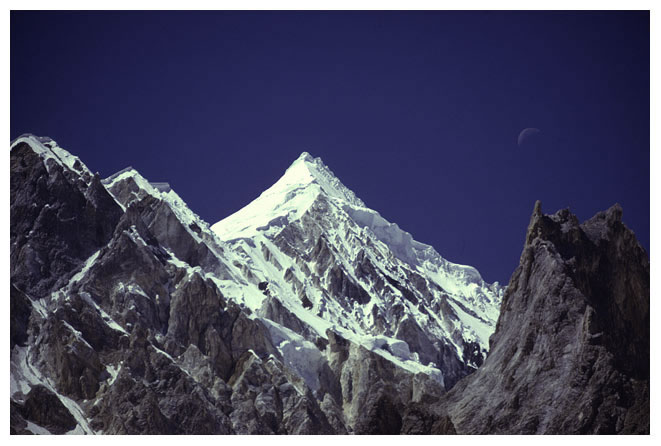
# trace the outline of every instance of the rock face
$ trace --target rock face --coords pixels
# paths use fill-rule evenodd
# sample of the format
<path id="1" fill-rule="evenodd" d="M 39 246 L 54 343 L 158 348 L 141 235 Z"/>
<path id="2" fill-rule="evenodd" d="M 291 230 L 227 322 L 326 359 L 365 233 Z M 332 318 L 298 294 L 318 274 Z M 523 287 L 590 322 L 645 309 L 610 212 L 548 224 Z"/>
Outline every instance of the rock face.
<path id="1" fill-rule="evenodd" d="M 10 306 L 11 378 L 10 421 L 11 433 L 148 434 L 431 434 L 526 432 L 644 432 L 649 429 L 649 266 L 646 254 L 621 222 L 618 207 L 581 225 L 567 211 L 544 217 L 537 208 L 530 225 L 521 265 L 513 275 L 498 319 L 502 287 L 484 282 L 474 268 L 451 263 L 369 209 L 318 160 L 304 153 L 272 188 L 250 205 L 212 227 L 195 215 L 166 183 L 150 183 L 131 167 L 103 180 L 50 139 L 23 134 L 11 145 L 11 272 Z"/>
<path id="2" fill-rule="evenodd" d="M 622 222 L 622 209 L 617 205 L 581 224 L 567 209 L 552 215 L 543 215 L 538 201 L 532 216 L 519 266 L 514 273 L 504 297 L 489 356 L 478 371 L 460 382 L 438 403 L 447 409 L 458 433 L 573 434 L 649 433 L 649 263 L 647 255 L 632 233 Z"/>
<path id="3" fill-rule="evenodd" d="M 101 184 L 98 175 L 94 175 L 77 159 L 56 146 L 52 141 L 46 139 L 38 143 L 29 138 L 19 138 L 12 147 L 10 184 L 11 220 L 11 247 L 12 283 L 25 285 L 24 292 L 42 294 L 60 281 L 79 264 L 96 250 L 108 242 L 122 212 L 108 192 Z M 30 142 L 39 149 L 34 150 Z"/>

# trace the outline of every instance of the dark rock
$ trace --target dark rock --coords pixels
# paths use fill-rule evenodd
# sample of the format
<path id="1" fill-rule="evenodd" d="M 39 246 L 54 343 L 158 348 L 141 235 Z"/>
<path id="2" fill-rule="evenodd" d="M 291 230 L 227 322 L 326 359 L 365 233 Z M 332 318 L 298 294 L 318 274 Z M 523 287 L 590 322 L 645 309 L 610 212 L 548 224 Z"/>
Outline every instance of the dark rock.
<path id="1" fill-rule="evenodd" d="M 13 348 L 16 344 L 25 345 L 28 339 L 28 326 L 30 315 L 32 311 L 32 304 L 29 298 L 12 283 L 10 287 L 10 348 Z"/>
<path id="2" fill-rule="evenodd" d="M 48 160 L 49 169 L 45 167 L 43 159 L 26 143 L 21 142 L 12 148 L 10 159 L 11 168 L 10 183 L 10 243 L 11 282 L 19 289 L 38 298 L 49 292 L 58 281 L 63 282 L 71 272 L 94 252 L 107 243 L 122 212 L 120 208 L 100 184 L 98 177 L 89 179 L 89 184 L 78 174 L 52 160 Z"/>
<path id="3" fill-rule="evenodd" d="M 41 367 L 55 384 L 56 389 L 63 394 L 75 399 L 89 399 L 94 397 L 99 387 L 100 376 L 103 369 L 98 354 L 81 335 L 66 322 L 61 320 L 57 311 L 40 324 L 39 335 L 35 341 L 35 347 L 41 363 Z"/>
<path id="4" fill-rule="evenodd" d="M 362 305 L 366 304 L 370 301 L 371 297 L 367 291 L 360 285 L 355 283 L 339 266 L 332 267 L 328 273 L 329 281 L 329 292 L 339 296 L 342 296 L 350 302 L 354 301 Z"/>
<path id="5" fill-rule="evenodd" d="M 352 427 L 355 434 L 388 434 L 399 433 L 404 426 L 404 414 L 410 405 L 423 401 L 436 401 L 444 392 L 442 384 L 425 374 L 412 375 L 381 356 L 349 341 L 329 329 L 326 334 L 329 340 L 329 367 L 340 380 L 342 405 L 348 425 Z"/>
<path id="6" fill-rule="evenodd" d="M 180 354 L 191 344 L 197 346 L 203 354 L 209 356 L 215 372 L 225 380 L 229 377 L 233 368 L 233 362 L 230 332 L 224 332 L 225 324 L 233 324 L 237 316 L 226 314 L 227 305 L 220 292 L 210 280 L 204 280 L 199 274 L 191 274 L 179 282 L 171 297 L 168 337 L 178 344 L 178 348 L 167 348 L 172 354 Z"/>
<path id="7" fill-rule="evenodd" d="M 35 385 L 27 395 L 24 404 L 18 408 L 18 412 L 27 420 L 31 421 L 43 428 L 54 434 L 63 434 L 75 428 L 77 423 L 74 417 L 55 394 L 42 385 Z"/>
<path id="8" fill-rule="evenodd" d="M 649 260 L 633 234 L 621 221 L 622 210 L 617 205 L 580 225 L 575 217 L 565 210 L 549 216 L 542 214 L 539 201 L 532 215 L 520 264 L 511 279 L 504 298 L 496 330 L 491 340 L 492 348 L 482 367 L 456 385 L 438 405 L 447 407 L 458 433 L 561 434 L 596 433 L 649 433 Z"/>
<path id="9" fill-rule="evenodd" d="M 21 413 L 22 406 L 14 400 L 10 400 L 10 435 L 32 435 L 31 431 L 27 430 L 28 424 L 27 422 Z"/>
<path id="10" fill-rule="evenodd" d="M 440 412 L 440 408 L 432 404 L 427 404 L 413 403 L 405 408 L 402 423 L 401 434 L 418 435 L 448 435 L 457 434 L 449 415 L 445 412 Z"/>

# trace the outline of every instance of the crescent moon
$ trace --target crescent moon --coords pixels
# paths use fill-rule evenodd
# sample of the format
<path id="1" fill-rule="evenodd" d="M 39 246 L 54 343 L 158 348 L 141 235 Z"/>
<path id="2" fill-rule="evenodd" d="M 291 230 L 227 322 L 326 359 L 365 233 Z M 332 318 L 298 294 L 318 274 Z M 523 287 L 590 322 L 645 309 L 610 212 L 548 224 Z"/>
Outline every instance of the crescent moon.
<path id="1" fill-rule="evenodd" d="M 524 128 L 520 133 L 518 137 L 518 146 L 521 146 L 525 140 L 533 135 L 540 133 L 540 130 L 537 128 Z"/>

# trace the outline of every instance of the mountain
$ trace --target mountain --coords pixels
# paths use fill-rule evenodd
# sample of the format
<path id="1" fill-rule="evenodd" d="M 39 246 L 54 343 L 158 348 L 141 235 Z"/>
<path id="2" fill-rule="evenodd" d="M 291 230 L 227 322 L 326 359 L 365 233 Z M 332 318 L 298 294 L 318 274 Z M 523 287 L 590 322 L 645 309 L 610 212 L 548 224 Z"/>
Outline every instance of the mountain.
<path id="1" fill-rule="evenodd" d="M 369 208 L 318 159 L 304 152 L 275 184 L 240 211 L 211 226 L 193 212 L 167 183 L 151 183 L 130 166 L 103 180 L 51 139 L 25 134 L 11 143 L 10 211 L 11 433 L 164 434 L 385 434 L 649 432 L 649 261 L 632 234 L 621 222 L 621 210 L 614 208 L 581 225 L 566 210 L 549 217 L 535 209 L 520 264 L 507 287 L 485 283 L 473 267 L 453 264 Z"/>
<path id="2" fill-rule="evenodd" d="M 367 207 L 317 159 L 303 153 L 276 184 L 241 211 L 209 228 L 166 183 L 151 183 L 130 167 L 104 180 L 51 140 L 24 134 L 11 144 L 11 291 L 12 313 L 11 392 L 13 432 L 134 433 L 397 433 L 404 428 L 406 409 L 425 399 L 435 398 L 478 367 L 486 353 L 503 291 L 497 284 L 487 285 L 474 268 L 452 264 Z M 39 410 L 47 399 L 53 410 Z"/>
<path id="3" fill-rule="evenodd" d="M 649 433 L 650 328 L 649 258 L 631 231 L 622 222 L 622 208 L 616 205 L 581 224 L 567 209 L 545 216 L 537 201 L 528 229 L 519 267 L 514 272 L 504 297 L 489 356 L 481 368 L 452 389 L 439 404 L 446 407 L 458 433 L 581 434 Z"/>
<path id="4" fill-rule="evenodd" d="M 304 152 L 277 182 L 244 208 L 212 226 L 213 232 L 231 248 L 249 268 L 256 281 L 265 287 L 266 294 L 242 301 L 248 308 L 299 333 L 322 338 L 328 328 L 414 372 L 432 373 L 447 389 L 480 365 L 488 350 L 488 340 L 495 327 L 502 291 L 499 284 L 486 284 L 475 268 L 451 263 L 440 256 L 432 247 L 413 240 L 412 236 L 367 207 L 354 193 L 345 187 L 320 160 Z M 281 307 L 295 318 L 283 316 Z"/>

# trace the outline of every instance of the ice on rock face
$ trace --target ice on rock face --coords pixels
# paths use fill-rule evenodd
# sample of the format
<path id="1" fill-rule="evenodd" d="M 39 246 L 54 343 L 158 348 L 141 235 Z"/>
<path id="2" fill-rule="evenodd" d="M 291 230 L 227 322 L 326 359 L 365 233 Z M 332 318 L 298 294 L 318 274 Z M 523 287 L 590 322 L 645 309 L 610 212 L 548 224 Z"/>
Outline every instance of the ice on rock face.
<path id="1" fill-rule="evenodd" d="M 343 184 L 321 160 L 304 152 L 292 163 L 283 176 L 251 203 L 232 215 L 211 226 L 212 231 L 240 255 L 252 273 L 269 283 L 269 289 L 285 308 L 323 337 L 321 326 L 331 326 L 345 337 L 387 358 L 402 367 L 437 376 L 442 382 L 443 374 L 434 365 L 440 358 L 426 356 L 424 363 L 405 340 L 390 338 L 406 315 L 416 322 L 407 324 L 415 340 L 420 336 L 430 341 L 415 341 L 415 349 L 430 351 L 432 342 L 453 345 L 458 358 L 474 367 L 474 359 L 463 358 L 469 343 L 477 343 L 482 356 L 488 349 L 488 338 L 495 328 L 502 292 L 499 286 L 485 283 L 475 268 L 450 262 L 439 255 L 431 246 L 415 241 L 412 235 L 371 209 Z M 288 347 L 280 350 L 284 356 L 296 354 Z"/>
<path id="2" fill-rule="evenodd" d="M 90 426 L 83 410 L 74 400 L 58 392 L 49 377 L 41 373 L 33 364 L 31 357 L 34 353 L 31 347 L 24 347 L 14 346 L 10 353 L 10 396 L 14 397 L 27 394 L 34 385 L 41 385 L 45 387 L 57 397 L 75 419 L 78 424 L 75 429 L 66 433 L 71 434 L 93 434 L 94 432 Z M 34 432 L 37 433 L 48 433 L 47 432 Z"/>

